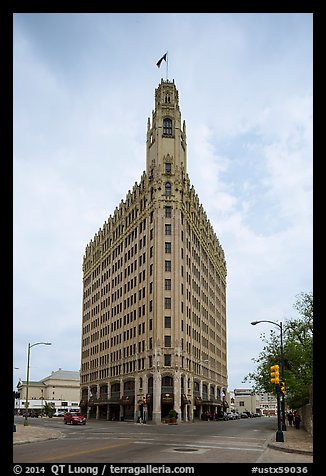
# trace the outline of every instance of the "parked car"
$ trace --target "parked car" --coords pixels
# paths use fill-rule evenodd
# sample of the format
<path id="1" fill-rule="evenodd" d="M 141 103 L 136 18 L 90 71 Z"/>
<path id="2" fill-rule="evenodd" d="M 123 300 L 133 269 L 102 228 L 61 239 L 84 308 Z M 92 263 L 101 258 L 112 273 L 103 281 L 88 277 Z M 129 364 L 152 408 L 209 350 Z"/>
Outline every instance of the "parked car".
<path id="1" fill-rule="evenodd" d="M 37 411 L 31 410 L 33 411 L 28 411 L 27 414 L 28 417 L 34 418 L 38 418 L 39 416 L 39 412 Z M 26 413 L 25 411 L 23 414 L 24 418 L 26 414 Z"/>
<path id="2" fill-rule="evenodd" d="M 55 417 L 64 417 L 65 413 L 65 411 L 63 410 L 57 410 L 54 414 Z"/>
<path id="3" fill-rule="evenodd" d="M 249 418 L 248 414 L 246 412 L 242 412 L 241 414 L 240 412 L 240 418 Z"/>
<path id="4" fill-rule="evenodd" d="M 222 413 L 218 413 L 216 417 L 216 420 L 225 420 L 225 421 L 229 420 L 228 414 L 225 412 L 220 412 Z"/>
<path id="5" fill-rule="evenodd" d="M 239 413 L 237 412 L 232 413 L 234 414 L 234 418 L 236 419 L 240 419 L 241 418 Z"/>
<path id="6" fill-rule="evenodd" d="M 227 415 L 229 420 L 233 420 L 237 418 L 236 417 L 234 413 L 232 412 L 227 412 Z"/>
<path id="7" fill-rule="evenodd" d="M 74 424 L 81 424 L 85 425 L 86 423 L 86 417 L 80 413 L 74 412 L 66 412 L 64 416 L 64 423 L 67 424 L 67 423 Z"/>

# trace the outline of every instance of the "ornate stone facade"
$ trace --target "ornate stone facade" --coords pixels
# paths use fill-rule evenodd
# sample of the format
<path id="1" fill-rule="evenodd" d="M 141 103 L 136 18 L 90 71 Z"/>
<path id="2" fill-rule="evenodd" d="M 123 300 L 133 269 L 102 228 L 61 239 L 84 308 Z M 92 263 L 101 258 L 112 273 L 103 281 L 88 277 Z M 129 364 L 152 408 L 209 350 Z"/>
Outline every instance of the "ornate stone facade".
<path id="1" fill-rule="evenodd" d="M 216 412 L 222 405 L 227 386 L 226 311 L 226 264 L 223 250 L 187 174 L 186 122 L 181 123 L 178 93 L 174 83 L 163 79 L 155 92 L 155 109 L 152 113 L 152 120 L 148 119 L 146 169 L 141 178 L 133 187 L 86 247 L 83 262 L 83 299 L 81 377 L 81 404 L 90 417 L 111 419 L 146 418 L 159 423 L 172 407 L 178 412 L 180 419 L 188 421 L 206 411 Z"/>

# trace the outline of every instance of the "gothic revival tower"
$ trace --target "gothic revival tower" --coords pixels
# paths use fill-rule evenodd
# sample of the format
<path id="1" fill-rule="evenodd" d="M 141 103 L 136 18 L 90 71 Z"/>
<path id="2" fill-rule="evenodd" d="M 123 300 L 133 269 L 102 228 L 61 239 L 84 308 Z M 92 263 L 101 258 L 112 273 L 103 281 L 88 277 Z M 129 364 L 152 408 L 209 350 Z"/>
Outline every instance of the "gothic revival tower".
<path id="1" fill-rule="evenodd" d="M 183 127 L 181 127 L 181 115 L 179 107 L 179 101 L 178 92 L 175 86 L 174 82 L 162 81 L 155 93 L 155 109 L 152 113 L 152 124 L 150 124 L 150 119 L 148 119 L 147 141 L 147 154 L 146 171 L 148 175 L 155 166 L 167 164 L 161 172 L 168 171 L 173 177 L 174 173 L 186 172 L 186 141 L 185 122 L 183 122 Z M 172 164 L 174 169 L 172 174 Z"/>
<path id="2" fill-rule="evenodd" d="M 173 82 L 162 80 L 155 92 L 155 109 L 148 120 L 146 169 L 139 183 L 134 186 L 86 248 L 83 263 L 83 317 L 81 371 L 81 405 L 89 417 L 112 419 L 136 419 L 140 416 L 160 423 L 172 407 L 179 413 L 179 421 L 190 421 L 207 411 L 216 413 L 224 410 L 224 397 L 227 386 L 226 323 L 226 264 L 223 250 L 187 174 L 186 123 L 181 121 L 178 92 Z"/>

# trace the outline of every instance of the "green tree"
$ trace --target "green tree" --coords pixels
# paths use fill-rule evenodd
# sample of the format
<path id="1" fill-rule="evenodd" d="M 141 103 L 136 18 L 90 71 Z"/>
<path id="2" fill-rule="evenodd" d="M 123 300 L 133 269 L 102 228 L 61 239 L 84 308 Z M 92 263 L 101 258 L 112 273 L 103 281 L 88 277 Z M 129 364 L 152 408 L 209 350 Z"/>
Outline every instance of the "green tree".
<path id="1" fill-rule="evenodd" d="M 297 299 L 293 307 L 299 312 L 299 318 L 286 321 L 283 327 L 284 373 L 284 377 L 286 381 L 286 402 L 290 408 L 298 408 L 309 402 L 309 395 L 313 380 L 313 293 L 302 293 L 296 296 Z M 265 345 L 262 351 L 257 358 L 252 359 L 257 365 L 256 370 L 248 374 L 244 380 L 254 382 L 254 390 L 258 391 L 269 392 L 275 391 L 275 386 L 270 383 L 270 366 L 281 363 L 281 354 L 279 333 L 273 329 L 267 338 L 263 333 L 261 338 Z"/>
<path id="2" fill-rule="evenodd" d="M 52 418 L 54 413 L 55 413 L 55 409 L 52 404 L 45 401 L 44 405 L 43 406 L 43 413 L 47 416 L 51 418 Z"/>

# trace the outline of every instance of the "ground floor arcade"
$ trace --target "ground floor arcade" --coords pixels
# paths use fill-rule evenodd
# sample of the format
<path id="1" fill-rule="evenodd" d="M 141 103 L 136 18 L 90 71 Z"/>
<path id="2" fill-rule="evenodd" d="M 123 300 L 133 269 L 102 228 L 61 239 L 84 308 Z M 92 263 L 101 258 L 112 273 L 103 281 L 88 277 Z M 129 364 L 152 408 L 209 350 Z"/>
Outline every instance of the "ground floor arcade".
<path id="1" fill-rule="evenodd" d="M 225 397 L 226 393 L 226 388 L 208 381 L 175 371 L 171 372 L 138 375 L 134 377 L 127 377 L 82 387 L 80 404 L 82 412 L 89 418 L 125 421 L 149 421 L 160 423 L 166 419 L 170 410 L 174 409 L 178 415 L 178 421 L 191 421 L 226 411 L 227 405 Z"/>

